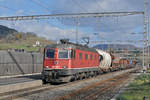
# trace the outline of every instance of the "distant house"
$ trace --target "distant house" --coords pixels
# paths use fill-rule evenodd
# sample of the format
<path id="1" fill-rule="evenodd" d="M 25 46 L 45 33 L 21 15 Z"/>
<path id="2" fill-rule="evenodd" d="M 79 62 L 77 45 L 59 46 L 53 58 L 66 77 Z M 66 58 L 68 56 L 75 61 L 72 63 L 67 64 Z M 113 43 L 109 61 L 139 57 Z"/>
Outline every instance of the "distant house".
<path id="1" fill-rule="evenodd" d="M 36 41 L 36 42 L 34 45 L 33 43 L 33 47 L 37 47 L 41 46 L 41 45 L 40 41 Z"/>

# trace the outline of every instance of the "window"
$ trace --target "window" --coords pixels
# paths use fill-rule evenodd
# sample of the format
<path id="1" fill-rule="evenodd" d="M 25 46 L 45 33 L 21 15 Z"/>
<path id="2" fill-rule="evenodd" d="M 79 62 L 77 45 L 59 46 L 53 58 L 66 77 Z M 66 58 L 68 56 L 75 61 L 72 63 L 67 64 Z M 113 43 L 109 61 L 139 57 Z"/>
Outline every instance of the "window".
<path id="1" fill-rule="evenodd" d="M 74 51 L 74 60 L 76 56 L 76 54 L 75 49 Z"/>
<path id="2" fill-rule="evenodd" d="M 91 53 L 90 57 L 91 61 L 93 59 L 93 55 Z"/>
<path id="3" fill-rule="evenodd" d="M 74 58 L 74 52 L 73 54 L 74 50 L 71 50 L 71 58 Z"/>
<path id="4" fill-rule="evenodd" d="M 55 50 L 51 49 L 47 49 L 45 52 L 45 57 L 50 58 L 54 58 L 55 52 Z"/>
<path id="5" fill-rule="evenodd" d="M 100 63 L 103 59 L 103 56 L 101 54 L 99 57 L 99 61 Z"/>
<path id="6" fill-rule="evenodd" d="M 85 60 L 89 59 L 88 58 L 88 54 L 85 54 Z"/>
<path id="7" fill-rule="evenodd" d="M 82 60 L 82 53 L 79 53 L 79 59 Z"/>
<path id="8" fill-rule="evenodd" d="M 63 58 L 68 58 L 68 50 L 59 50 L 58 58 L 65 59 Z"/>
<path id="9" fill-rule="evenodd" d="M 75 50 L 71 50 L 71 58 L 74 58 L 75 60 Z"/>
<path id="10" fill-rule="evenodd" d="M 95 54 L 95 61 L 97 57 L 96 56 Z"/>

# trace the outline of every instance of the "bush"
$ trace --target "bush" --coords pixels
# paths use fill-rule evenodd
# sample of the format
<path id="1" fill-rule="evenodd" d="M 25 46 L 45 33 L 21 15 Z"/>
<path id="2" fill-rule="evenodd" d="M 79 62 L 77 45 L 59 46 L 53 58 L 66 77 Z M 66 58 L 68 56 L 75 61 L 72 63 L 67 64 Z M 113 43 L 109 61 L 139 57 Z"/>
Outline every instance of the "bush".
<path id="1" fill-rule="evenodd" d="M 126 98 L 122 96 L 119 96 L 115 99 L 118 100 L 128 100 Z"/>

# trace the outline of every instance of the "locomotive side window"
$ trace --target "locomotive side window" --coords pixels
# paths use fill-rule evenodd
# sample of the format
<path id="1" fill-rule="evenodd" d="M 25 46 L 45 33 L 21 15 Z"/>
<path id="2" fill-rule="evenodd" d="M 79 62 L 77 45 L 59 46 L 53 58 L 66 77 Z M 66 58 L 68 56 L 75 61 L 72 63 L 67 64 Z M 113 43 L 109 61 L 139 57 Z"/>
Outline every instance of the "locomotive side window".
<path id="1" fill-rule="evenodd" d="M 81 61 L 82 59 L 82 53 L 79 53 L 79 57 Z"/>
<path id="2" fill-rule="evenodd" d="M 52 49 L 49 49 L 45 50 L 45 57 L 48 58 L 54 58 L 55 52 L 56 51 Z"/>
<path id="3" fill-rule="evenodd" d="M 74 60 L 76 57 L 76 51 L 74 49 Z"/>
<path id="4" fill-rule="evenodd" d="M 95 61 L 96 59 L 96 54 L 95 56 Z"/>
<path id="5" fill-rule="evenodd" d="M 90 57 L 91 61 L 93 59 L 93 55 L 91 53 Z"/>
<path id="6" fill-rule="evenodd" d="M 71 58 L 74 58 L 75 60 L 75 50 L 71 50 Z"/>
<path id="7" fill-rule="evenodd" d="M 85 60 L 89 59 L 88 58 L 88 54 L 85 54 Z"/>
<path id="8" fill-rule="evenodd" d="M 63 59 L 69 58 L 68 57 L 68 50 L 59 50 L 58 58 Z"/>
<path id="9" fill-rule="evenodd" d="M 71 52 L 71 58 L 74 58 L 74 54 L 72 49 Z"/>

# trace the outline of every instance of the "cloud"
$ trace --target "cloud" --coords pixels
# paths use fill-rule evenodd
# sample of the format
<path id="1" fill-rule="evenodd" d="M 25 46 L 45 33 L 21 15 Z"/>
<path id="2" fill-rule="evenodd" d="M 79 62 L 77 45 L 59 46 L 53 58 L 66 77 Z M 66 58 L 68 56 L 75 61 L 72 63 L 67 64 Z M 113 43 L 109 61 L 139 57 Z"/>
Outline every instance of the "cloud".
<path id="1" fill-rule="evenodd" d="M 46 23 L 39 23 L 36 21 L 23 22 L 25 21 L 21 22 L 7 23 L 0 23 L 7 26 L 11 28 L 15 28 L 17 30 L 21 32 L 33 32 L 37 34 L 39 36 L 44 37 L 51 40 L 59 40 L 63 38 L 67 38 L 73 40 L 71 41 L 75 41 L 75 35 L 76 31 L 72 29 L 65 29 L 50 25 Z M 79 32 L 81 38 L 84 34 L 83 32 Z"/>
<path id="2" fill-rule="evenodd" d="M 16 12 L 16 15 L 20 15 L 24 13 L 24 10 L 20 9 Z"/>
<path id="3" fill-rule="evenodd" d="M 93 32 L 97 32 L 100 34 L 101 34 L 105 33 L 104 37 L 108 39 L 114 40 L 117 39 L 129 39 L 124 36 L 132 37 L 132 39 L 138 39 L 143 36 L 140 36 L 136 38 L 135 38 L 130 34 L 129 33 L 135 32 L 137 28 L 137 27 L 141 27 L 139 31 L 137 32 L 142 32 L 143 24 L 143 16 L 141 15 L 131 15 L 133 16 L 117 17 L 108 17 L 100 18 L 100 20 L 98 22 L 96 18 L 81 18 L 79 23 L 81 28 L 87 27 L 91 27 L 93 28 Z M 141 0 L 86 0 L 86 2 L 83 0 L 78 0 L 75 2 L 70 2 L 76 0 L 69 0 L 71 1 L 65 0 L 61 0 L 61 2 L 57 3 L 58 7 L 54 10 L 53 9 L 53 13 L 70 12 L 70 13 L 83 12 L 115 12 L 134 11 L 143 11 L 143 1 Z M 73 22 L 65 20 L 62 24 L 66 25 L 70 25 L 74 26 Z M 65 5 L 68 3 L 69 3 L 69 5 Z M 147 7 L 150 9 L 150 6 Z M 90 33 L 89 35 L 91 35 Z"/>
<path id="4" fill-rule="evenodd" d="M 84 36 L 89 36 L 92 40 L 96 39 L 103 40 L 119 40 L 117 39 L 123 40 L 132 39 L 136 40 L 137 39 L 141 39 L 142 35 L 133 36 L 129 33 L 138 32 L 136 33 L 141 32 L 142 32 L 143 24 L 143 20 L 141 15 L 132 15 L 134 16 L 116 17 L 104 17 L 97 19 L 99 18 L 80 18 L 79 23 L 80 23 L 79 28 L 79 32 L 80 38 Z M 85 0 L 56 0 L 52 2 L 51 3 L 51 10 L 53 14 L 60 13 L 64 13 L 93 12 L 112 12 L 117 11 L 121 12 L 126 11 L 142 11 L 143 9 L 143 0 Z M 15 28 L 21 31 L 28 32 L 34 32 L 40 36 L 43 36 L 53 40 L 57 40 L 60 38 L 69 38 L 73 40 L 75 40 L 75 24 L 74 19 L 69 19 L 65 18 L 67 19 L 56 20 L 58 21 L 54 23 L 55 25 L 51 23 L 38 23 L 33 21 L 29 22 L 18 22 L 18 24 L 14 25 L 13 28 Z M 24 9 L 16 11 L 16 14 L 21 14 L 25 11 Z M 30 11 L 32 11 L 36 12 L 36 9 L 31 8 Z M 99 33 L 98 36 L 97 36 L 92 33 Z M 148 9 L 150 9 L 150 6 L 148 6 Z M 137 32 L 137 27 L 139 30 Z M 7 26 L 11 26 L 13 25 L 9 25 Z M 0 0 L 0 1 L 4 1 L 2 0 Z"/>

